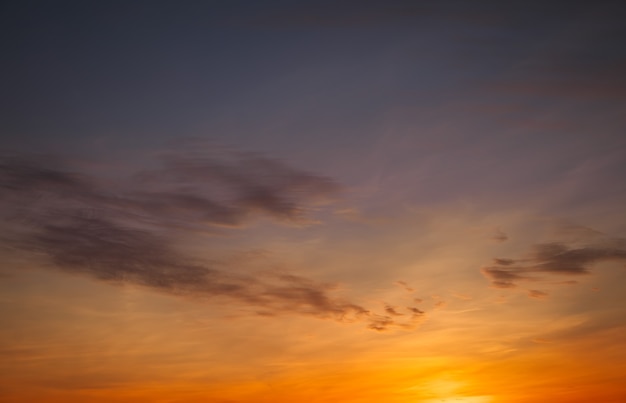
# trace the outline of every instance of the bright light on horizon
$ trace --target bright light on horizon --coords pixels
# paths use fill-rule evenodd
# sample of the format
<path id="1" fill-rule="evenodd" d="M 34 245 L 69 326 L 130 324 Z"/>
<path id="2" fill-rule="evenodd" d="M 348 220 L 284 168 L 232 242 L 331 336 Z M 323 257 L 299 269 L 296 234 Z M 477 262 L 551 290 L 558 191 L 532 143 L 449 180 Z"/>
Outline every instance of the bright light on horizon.
<path id="1" fill-rule="evenodd" d="M 460 397 L 437 398 L 433 399 L 429 399 L 421 402 L 422 403 L 488 403 L 492 402 L 492 396 L 476 396 L 466 397 L 458 396 Z"/>
<path id="2" fill-rule="evenodd" d="M 463 396 L 461 389 L 467 383 L 446 377 L 443 378 L 437 379 L 411 387 L 410 389 L 415 390 L 427 391 L 427 395 L 434 397 L 424 400 L 419 400 L 420 403 L 489 403 L 493 401 L 493 397 L 484 395 L 478 396 Z"/>

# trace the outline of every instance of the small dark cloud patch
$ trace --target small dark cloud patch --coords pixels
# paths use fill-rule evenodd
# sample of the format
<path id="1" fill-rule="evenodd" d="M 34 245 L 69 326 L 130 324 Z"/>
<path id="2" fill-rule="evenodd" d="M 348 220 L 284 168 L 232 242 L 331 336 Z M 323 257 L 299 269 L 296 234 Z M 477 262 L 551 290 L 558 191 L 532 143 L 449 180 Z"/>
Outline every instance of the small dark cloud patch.
<path id="1" fill-rule="evenodd" d="M 594 265 L 605 262 L 616 261 L 626 261 L 626 240 L 606 237 L 600 238 L 595 235 L 588 243 L 577 242 L 573 244 L 562 242 L 547 242 L 533 245 L 523 258 L 518 259 L 502 258 L 494 259 L 493 264 L 481 269 L 482 273 L 489 279 L 495 288 L 515 288 L 521 283 L 543 281 L 548 277 L 555 275 L 566 276 L 578 276 L 590 274 Z M 556 283 L 565 284 L 576 284 L 577 280 L 564 280 Z"/>
<path id="2" fill-rule="evenodd" d="M 492 285 L 497 288 L 514 288 L 517 286 L 517 282 L 525 280 L 531 280 L 532 276 L 524 274 L 526 270 L 522 267 L 513 267 L 506 265 L 505 267 L 497 266 L 485 267 L 481 269 L 483 274 L 492 281 Z"/>
<path id="3" fill-rule="evenodd" d="M 397 281 L 394 283 L 408 292 L 414 292 L 415 290 L 407 283 L 403 281 Z"/>
<path id="4" fill-rule="evenodd" d="M 385 331 L 389 329 L 394 323 L 393 319 L 389 316 L 381 315 L 372 315 L 368 328 L 373 330 L 380 331 Z"/>
<path id="5" fill-rule="evenodd" d="M 391 316 L 402 316 L 405 315 L 397 311 L 397 308 L 390 305 L 386 305 L 385 310 L 386 313 Z"/>
<path id="6" fill-rule="evenodd" d="M 400 312 L 398 308 L 387 305 L 385 309 L 386 314 L 382 315 L 374 314 L 370 314 L 368 318 L 369 322 L 368 328 L 381 332 L 387 331 L 396 328 L 408 330 L 414 329 L 417 326 L 425 319 L 425 312 L 415 307 L 405 307 L 406 313 Z"/>
<path id="7" fill-rule="evenodd" d="M 533 290 L 528 290 L 528 295 L 530 298 L 541 299 L 547 298 L 549 294 L 547 292 L 539 290 Z"/>
<path id="8" fill-rule="evenodd" d="M 412 316 L 417 317 L 424 315 L 424 311 L 421 310 L 415 307 L 407 307 L 407 309 L 411 314 Z"/>

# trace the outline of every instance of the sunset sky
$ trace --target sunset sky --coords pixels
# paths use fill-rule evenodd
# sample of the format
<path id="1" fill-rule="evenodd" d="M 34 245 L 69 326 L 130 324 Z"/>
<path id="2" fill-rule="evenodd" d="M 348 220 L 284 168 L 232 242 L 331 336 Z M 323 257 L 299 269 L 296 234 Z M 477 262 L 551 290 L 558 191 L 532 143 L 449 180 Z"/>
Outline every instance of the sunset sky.
<path id="1" fill-rule="evenodd" d="M 3 57 L 0 93 L 0 393 L 1 403 L 207 403 L 622 403 L 626 401 L 626 44 L 626 4 L 622 1 L 510 1 L 418 0 L 36 1 L 4 1 L 0 11 Z"/>

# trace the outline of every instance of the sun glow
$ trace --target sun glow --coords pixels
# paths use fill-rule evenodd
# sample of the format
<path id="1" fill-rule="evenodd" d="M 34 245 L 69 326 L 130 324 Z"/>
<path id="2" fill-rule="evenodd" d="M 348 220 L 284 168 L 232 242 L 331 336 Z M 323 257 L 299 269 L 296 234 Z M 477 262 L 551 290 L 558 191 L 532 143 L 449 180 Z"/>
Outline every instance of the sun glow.
<path id="1" fill-rule="evenodd" d="M 411 389 L 419 389 L 423 391 L 427 391 L 429 398 L 425 400 L 420 400 L 421 403 L 489 403 L 493 401 L 492 396 L 480 395 L 482 396 L 464 396 L 461 390 L 466 384 L 465 382 L 461 382 L 450 378 L 444 378 L 440 379 L 436 379 Z"/>
<path id="2" fill-rule="evenodd" d="M 438 398 L 426 400 L 421 403 L 488 403 L 492 402 L 492 398 L 489 396 L 473 396 L 469 397 L 458 397 Z"/>

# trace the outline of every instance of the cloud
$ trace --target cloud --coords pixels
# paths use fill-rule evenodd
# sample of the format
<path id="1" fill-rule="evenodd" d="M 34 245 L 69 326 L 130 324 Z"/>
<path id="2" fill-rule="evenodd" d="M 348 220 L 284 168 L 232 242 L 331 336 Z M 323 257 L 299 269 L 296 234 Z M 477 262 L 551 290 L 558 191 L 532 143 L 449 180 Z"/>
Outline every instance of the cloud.
<path id="1" fill-rule="evenodd" d="M 626 241 L 618 238 L 602 238 L 588 244 L 569 244 L 562 242 L 539 243 L 532 246 L 526 256 L 520 259 L 498 258 L 494 259 L 494 264 L 481 269 L 482 273 L 491 281 L 493 286 L 499 288 L 515 288 L 520 282 L 539 281 L 550 275 L 578 276 L 589 274 L 593 265 L 604 262 L 615 261 L 626 261 Z M 561 283 L 571 284 L 574 280 L 567 280 Z"/>
<path id="2" fill-rule="evenodd" d="M 516 282 L 523 280 L 531 280 L 532 277 L 520 274 L 517 274 L 525 272 L 525 268 L 521 267 L 509 267 L 501 268 L 496 266 L 482 268 L 481 270 L 484 275 L 491 280 L 494 287 L 501 288 L 512 288 L 516 287 Z"/>
<path id="3" fill-rule="evenodd" d="M 315 175 L 294 169 L 282 162 L 254 154 L 230 151 L 211 155 L 196 153 L 170 153 L 161 157 L 162 168 L 140 173 L 137 177 L 156 192 L 148 196 L 158 195 L 163 203 L 155 203 L 152 207 L 158 209 L 167 209 L 171 202 L 181 210 L 204 212 L 206 219 L 216 218 L 218 223 L 225 223 L 239 224 L 255 214 L 265 214 L 279 220 L 295 223 L 307 223 L 311 205 L 328 202 L 335 199 L 341 189 L 339 185 L 329 178 Z"/>
<path id="4" fill-rule="evenodd" d="M 358 304 L 339 297 L 333 286 L 285 271 L 252 269 L 233 266 L 242 262 L 209 255 L 199 259 L 182 252 L 181 229 L 228 228 L 233 236 L 258 217 L 265 217 L 277 223 L 308 226 L 316 221 L 311 218 L 317 206 L 335 199 L 342 188 L 331 179 L 296 170 L 285 163 L 254 154 L 226 151 L 214 151 L 209 153 L 189 152 L 170 153 L 153 162 L 154 168 L 135 173 L 129 172 L 123 181 L 109 181 L 102 175 L 90 174 L 67 159 L 7 157 L 0 160 L 0 215 L 2 226 L 0 245 L 8 250 L 41 260 L 44 267 L 67 273 L 82 275 L 111 284 L 139 286 L 170 295 L 239 305 L 264 315 L 294 313 L 341 321 L 362 321 L 379 331 L 398 324 L 375 314 Z"/>
<path id="5" fill-rule="evenodd" d="M 528 296 L 532 298 L 538 299 L 542 299 L 548 297 L 549 294 L 546 292 L 539 290 L 528 290 Z"/>
<path id="6" fill-rule="evenodd" d="M 497 242 L 504 242 L 508 240 L 509 239 L 506 233 L 505 233 L 499 229 L 496 229 L 489 239 L 491 239 Z"/>
<path id="7" fill-rule="evenodd" d="M 367 328 L 378 331 L 384 331 L 394 324 L 393 319 L 389 316 L 380 315 L 376 315 L 372 317 L 372 318 Z"/>
<path id="8" fill-rule="evenodd" d="M 405 315 L 399 312 L 398 312 L 397 308 L 390 305 L 386 305 L 385 310 L 386 313 L 391 316 L 402 316 Z"/>
<path id="9" fill-rule="evenodd" d="M 232 274 L 226 264 L 214 263 L 211 267 L 204 262 L 198 262 L 176 251 L 169 239 L 145 230 L 126 227 L 107 218 L 65 215 L 61 217 L 51 217 L 36 229 L 12 244 L 20 249 L 44 257 L 50 266 L 57 270 L 84 275 L 116 285 L 136 285 L 173 295 L 190 297 L 198 299 L 225 298 L 260 309 L 277 313 L 292 312 L 340 320 L 367 315 L 367 310 L 355 304 L 347 302 L 331 295 L 332 289 L 329 285 L 292 275 L 265 273 Z"/>
<path id="10" fill-rule="evenodd" d="M 500 266 L 509 266 L 515 263 L 515 260 L 511 259 L 501 258 L 494 258 L 494 263 Z"/>
<path id="11" fill-rule="evenodd" d="M 410 293 L 415 291 L 409 284 L 403 281 L 397 281 L 393 284 L 397 285 L 402 288 L 406 291 Z"/>
<path id="12" fill-rule="evenodd" d="M 109 215 L 133 216 L 164 225 L 195 223 L 211 226 L 244 226 L 260 215 L 279 221 L 303 226 L 315 221 L 310 217 L 316 206 L 335 200 L 342 188 L 331 179 L 294 169 L 284 163 L 254 154 L 223 151 L 203 154 L 198 152 L 172 152 L 159 158 L 154 169 L 125 175 L 127 180 L 114 182 L 101 177 L 80 173 L 81 167 L 72 167 L 70 161 L 56 161 L 48 157 L 6 157 L 0 159 L 0 187 L 3 191 L 2 204 L 13 213 L 27 210 L 50 211 L 53 207 L 75 211 L 81 209 L 96 209 Z"/>
<path id="13" fill-rule="evenodd" d="M 425 312 L 417 308 L 409 306 L 404 308 L 407 314 L 401 313 L 397 307 L 393 307 L 389 305 L 386 305 L 385 310 L 386 315 L 382 315 L 371 313 L 368 317 L 369 323 L 368 328 L 381 332 L 389 330 L 392 328 L 413 329 L 425 319 Z M 397 320 L 398 317 L 403 317 L 408 315 L 408 318 L 403 318 L 403 320 Z"/>

